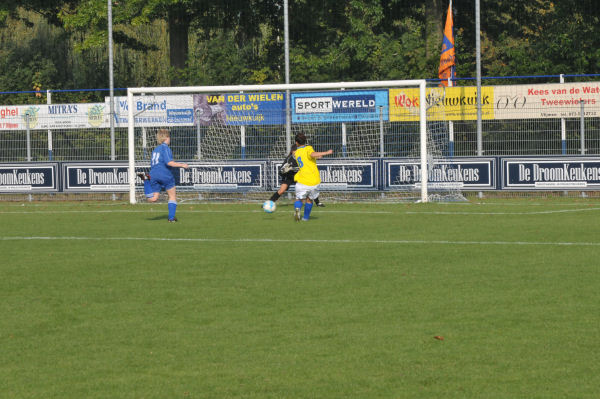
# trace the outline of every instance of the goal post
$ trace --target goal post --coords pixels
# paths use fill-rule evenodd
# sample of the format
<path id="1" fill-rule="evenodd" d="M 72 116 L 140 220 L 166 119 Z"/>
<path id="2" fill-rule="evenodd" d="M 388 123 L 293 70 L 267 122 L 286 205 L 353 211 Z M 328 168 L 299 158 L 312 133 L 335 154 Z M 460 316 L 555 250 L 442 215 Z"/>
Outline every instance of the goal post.
<path id="1" fill-rule="evenodd" d="M 206 96 L 211 95 L 230 94 L 234 96 L 246 93 L 265 93 L 278 92 L 291 93 L 284 103 L 291 104 L 280 111 L 282 120 L 261 127 L 277 133 L 277 138 L 263 145 L 274 149 L 267 152 L 254 151 L 251 158 L 262 157 L 268 162 L 284 158 L 297 131 L 310 131 L 309 143 L 313 144 L 325 132 L 335 131 L 344 147 L 333 155 L 348 160 L 351 169 L 351 161 L 363 160 L 391 156 L 384 152 L 384 140 L 387 146 L 397 146 L 401 138 L 384 139 L 384 126 L 380 117 L 373 116 L 376 112 L 387 113 L 386 128 L 392 125 L 390 115 L 391 104 L 387 103 L 377 111 L 370 103 L 369 110 L 336 110 L 339 121 L 323 118 L 325 110 L 315 110 L 309 122 L 298 121 L 298 115 L 289 97 L 297 99 L 310 94 L 325 96 L 330 93 L 334 96 L 344 93 L 355 93 L 356 98 L 362 98 L 360 93 L 374 93 L 388 89 L 403 89 L 418 90 L 418 104 L 412 103 L 411 116 L 412 135 L 418 134 L 419 140 L 413 143 L 420 150 L 412 149 L 409 156 L 419 161 L 420 172 L 415 172 L 420 180 L 411 189 L 419 191 L 417 199 L 423 202 L 428 202 L 428 165 L 431 161 L 431 155 L 428 151 L 427 98 L 426 80 L 393 80 L 387 81 L 342 82 L 285 84 L 206 86 L 172 87 L 150 87 L 128 88 L 126 120 L 123 114 L 120 120 L 128 127 L 128 158 L 129 196 L 130 204 L 140 201 L 142 188 L 135 169 L 149 168 L 149 159 L 139 154 L 151 152 L 154 145 L 149 144 L 146 149 L 147 136 L 159 128 L 180 127 L 177 113 L 187 111 L 190 107 L 185 96 L 203 99 L 205 104 L 197 105 L 194 101 L 191 126 L 186 127 L 187 131 L 197 130 L 197 144 L 191 139 L 181 146 L 194 147 L 193 158 L 191 149 L 187 147 L 183 156 L 174 151 L 175 159 L 191 163 L 196 162 L 208 164 L 223 161 L 232 162 L 246 157 L 246 126 L 239 122 L 251 118 L 246 114 L 232 115 L 232 107 L 222 106 L 214 103 L 206 104 Z M 153 112 L 164 112 L 163 98 L 180 97 L 175 100 L 187 102 L 178 109 L 170 109 L 171 116 L 152 117 Z M 218 125 L 201 126 L 202 111 L 227 113 L 226 119 L 221 118 Z M 325 150 L 324 146 L 332 142 L 324 138 L 316 150 Z M 374 174 L 378 174 L 381 167 L 377 165 L 372 168 Z M 351 137 L 347 154 L 346 152 L 347 134 Z M 146 104 L 135 106 L 143 98 Z M 140 150 L 140 142 L 144 142 L 144 150 Z M 351 114 L 355 111 L 365 114 Z M 263 187 L 261 196 L 266 194 Z M 230 148 L 234 146 L 240 146 L 234 150 Z M 271 183 L 269 191 L 275 187 Z M 346 125 L 350 126 L 348 134 Z M 392 97 L 388 94 L 387 101 Z"/>

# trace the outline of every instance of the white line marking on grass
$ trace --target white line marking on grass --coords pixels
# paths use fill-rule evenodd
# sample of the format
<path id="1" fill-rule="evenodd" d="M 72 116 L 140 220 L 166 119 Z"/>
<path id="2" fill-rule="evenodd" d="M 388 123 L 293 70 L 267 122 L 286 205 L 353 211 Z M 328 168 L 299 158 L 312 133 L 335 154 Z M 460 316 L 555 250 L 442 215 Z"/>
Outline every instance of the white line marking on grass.
<path id="1" fill-rule="evenodd" d="M 165 209 L 135 210 L 57 210 L 27 211 L 0 211 L 0 214 L 55 214 L 86 213 L 94 214 L 95 213 L 166 213 L 166 207 Z M 264 210 L 218 210 L 214 209 L 200 210 L 194 210 L 178 209 L 178 212 L 182 213 L 264 213 Z M 342 211 L 344 210 L 336 211 L 320 211 L 318 212 L 329 213 L 362 214 L 391 214 L 398 213 L 400 212 L 384 211 Z M 292 209 L 289 210 L 293 213 Z"/>
<path id="2" fill-rule="evenodd" d="M 43 241 L 47 240 L 112 241 L 150 241 L 173 242 L 197 242 L 226 243 L 230 242 L 257 243 L 296 243 L 301 242 L 310 243 L 353 244 L 392 244 L 411 245 L 415 244 L 422 245 L 496 245 L 508 246 L 512 245 L 523 246 L 600 246 L 600 242 L 538 242 L 516 241 L 467 241 L 459 240 L 455 241 L 445 240 L 360 240 L 338 239 L 289 239 L 257 238 L 185 238 L 147 237 L 94 237 L 72 236 L 7 236 L 0 237 L 0 241 Z"/>
<path id="3" fill-rule="evenodd" d="M 25 211 L 0 211 L 0 214 L 51 214 L 88 213 L 92 214 L 97 213 L 162 213 L 167 213 L 167 207 L 163 209 L 129 210 L 61 210 Z M 183 210 L 179 209 L 178 212 L 183 213 L 262 213 L 265 211 L 259 210 Z"/>
<path id="4" fill-rule="evenodd" d="M 57 214 L 80 213 L 144 213 L 151 212 L 157 212 L 153 210 L 40 210 L 38 211 L 0 211 L 0 214 Z M 164 210 L 161 212 L 165 212 Z"/>
<path id="5" fill-rule="evenodd" d="M 511 212 L 481 212 L 473 211 L 469 212 L 461 211 L 382 211 L 356 210 L 318 210 L 319 213 L 330 214 L 381 214 L 385 215 L 394 214 L 403 214 L 416 215 L 420 214 L 441 215 L 488 215 L 492 216 L 497 215 L 501 216 L 510 215 L 538 215 L 567 213 L 596 211 L 600 210 L 600 207 L 588 208 L 539 211 Z M 83 214 L 87 213 L 91 214 L 118 213 L 165 213 L 165 209 L 150 209 L 140 210 L 124 209 L 122 210 L 116 209 L 110 210 L 48 210 L 26 211 L 0 211 L 0 214 Z M 263 213 L 263 210 L 220 210 L 216 209 L 196 210 L 179 209 L 179 213 L 221 213 L 225 214 L 230 213 Z"/>
<path id="6" fill-rule="evenodd" d="M 391 211 L 376 211 L 360 210 L 356 211 L 348 210 L 319 210 L 316 212 L 320 213 L 335 214 L 337 213 L 342 214 L 402 214 L 406 212 L 401 211 L 397 212 Z M 293 215 L 292 209 L 290 209 L 290 211 Z"/>
<path id="7" fill-rule="evenodd" d="M 450 211 L 405 211 L 406 214 L 426 214 L 449 215 L 529 215 L 546 214 L 569 213 L 577 212 L 594 211 L 600 210 L 600 208 L 583 208 L 579 209 L 572 209 L 556 210 L 540 211 L 518 212 L 468 212 L 460 211 L 456 212 Z"/>

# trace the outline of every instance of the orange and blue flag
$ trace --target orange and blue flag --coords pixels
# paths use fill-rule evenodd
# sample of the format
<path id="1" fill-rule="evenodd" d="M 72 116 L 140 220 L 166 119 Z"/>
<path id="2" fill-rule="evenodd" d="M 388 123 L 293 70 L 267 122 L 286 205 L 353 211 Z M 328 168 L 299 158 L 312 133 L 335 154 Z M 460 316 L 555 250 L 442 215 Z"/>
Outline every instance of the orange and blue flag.
<path id="1" fill-rule="evenodd" d="M 451 0 L 448 8 L 446 22 L 443 37 L 442 49 L 438 74 L 442 84 L 448 86 L 448 78 L 453 79 L 455 78 L 455 52 L 453 28 L 452 6 L 452 2 Z"/>

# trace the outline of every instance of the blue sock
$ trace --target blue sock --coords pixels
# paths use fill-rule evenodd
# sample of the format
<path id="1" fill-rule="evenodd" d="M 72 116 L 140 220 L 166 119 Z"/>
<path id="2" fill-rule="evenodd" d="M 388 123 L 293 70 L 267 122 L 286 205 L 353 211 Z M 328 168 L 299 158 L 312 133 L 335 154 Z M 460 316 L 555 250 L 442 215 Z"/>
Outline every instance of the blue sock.
<path id="1" fill-rule="evenodd" d="M 177 203 L 176 201 L 169 201 L 168 204 L 168 216 L 169 220 L 175 218 Z"/>
<path id="2" fill-rule="evenodd" d="M 313 205 L 312 203 L 306 203 L 304 209 L 304 219 L 308 220 L 310 216 L 310 215 Z"/>
<path id="3" fill-rule="evenodd" d="M 294 204 L 295 209 L 301 209 L 303 204 L 301 200 L 296 200 Z"/>
<path id="4" fill-rule="evenodd" d="M 151 197 L 153 193 L 151 191 L 150 181 L 148 180 L 144 180 L 144 192 L 146 196 L 147 197 Z"/>

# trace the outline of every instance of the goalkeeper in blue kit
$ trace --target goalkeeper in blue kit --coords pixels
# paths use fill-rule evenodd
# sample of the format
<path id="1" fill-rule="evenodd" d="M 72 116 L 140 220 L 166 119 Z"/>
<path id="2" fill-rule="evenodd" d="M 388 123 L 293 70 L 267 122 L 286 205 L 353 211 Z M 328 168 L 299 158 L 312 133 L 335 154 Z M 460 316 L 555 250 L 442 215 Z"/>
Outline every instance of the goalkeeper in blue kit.
<path id="1" fill-rule="evenodd" d="M 159 129 L 156 135 L 158 146 L 153 150 L 151 160 L 151 167 L 149 172 L 149 176 L 144 173 L 138 174 L 144 181 L 144 190 L 146 197 L 149 202 L 155 202 L 158 200 L 161 190 L 164 189 L 168 196 L 168 222 L 177 222 L 175 215 L 177 206 L 176 193 L 176 182 L 171 169 L 175 167 L 189 168 L 188 164 L 174 161 L 172 152 L 169 146 L 170 142 L 170 132 L 166 129 Z"/>
<path id="2" fill-rule="evenodd" d="M 313 147 L 307 144 L 306 136 L 302 133 L 298 133 L 295 138 L 297 147 L 294 156 L 299 167 L 299 171 L 294 175 L 296 196 L 294 217 L 296 221 L 308 221 L 313 206 L 313 202 L 319 195 L 319 186 L 321 182 L 320 175 L 317 167 L 316 160 L 333 153 L 331 149 L 324 152 L 318 152 L 314 151 Z M 302 219 L 300 213 L 304 205 L 304 211 Z"/>

